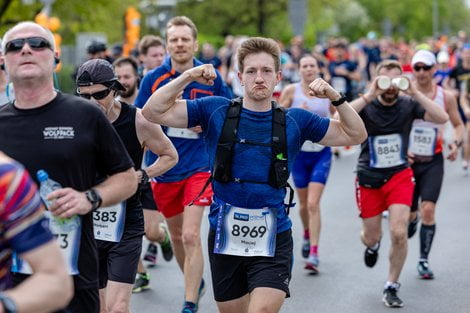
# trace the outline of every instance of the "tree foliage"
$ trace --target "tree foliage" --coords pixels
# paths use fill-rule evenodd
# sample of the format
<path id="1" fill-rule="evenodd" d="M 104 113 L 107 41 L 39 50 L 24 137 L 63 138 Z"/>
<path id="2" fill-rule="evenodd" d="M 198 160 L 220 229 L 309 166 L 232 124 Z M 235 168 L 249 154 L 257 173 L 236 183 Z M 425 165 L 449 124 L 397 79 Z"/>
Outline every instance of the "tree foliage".
<path id="1" fill-rule="evenodd" d="M 369 31 L 374 30 L 382 36 L 385 22 L 389 23 L 393 36 L 398 37 L 421 39 L 432 35 L 432 13 L 433 1 L 437 2 L 439 9 L 439 31 L 454 34 L 461 29 L 470 30 L 467 21 L 470 17 L 470 10 L 463 0 L 307 0 L 307 19 L 305 25 L 305 39 L 311 45 L 322 36 L 331 35 L 346 36 L 354 40 L 365 35 Z M 220 43 L 227 34 L 252 36 L 257 35 L 267 36 L 287 41 L 293 34 L 288 15 L 288 0 L 232 0 L 228 1 L 212 0 L 179 0 L 174 13 L 180 15 L 186 15 L 195 21 L 202 37 Z M 102 32 L 106 34 L 110 42 L 122 41 L 123 35 L 123 14 L 129 5 L 139 6 L 140 0 L 81 0 L 77 1 L 63 0 L 55 0 L 52 9 L 52 15 L 60 18 L 62 25 L 59 31 L 65 44 L 73 43 L 77 32 Z M 39 0 L 30 5 L 26 5 L 20 0 L 3 0 L 0 6 L 0 34 L 17 22 L 23 20 L 31 20 L 43 8 Z M 144 13 L 141 21 L 145 20 Z"/>
<path id="2" fill-rule="evenodd" d="M 137 6 L 140 0 L 113 1 L 105 0 L 81 0 L 77 1 L 63 0 L 57 0 L 53 3 L 51 16 L 57 16 L 61 21 L 61 27 L 58 32 L 62 35 L 63 43 L 74 43 L 76 32 L 101 32 L 106 34 L 109 42 L 115 42 L 122 41 L 124 31 L 123 20 L 123 16 L 127 7 L 132 5 Z M 43 7 L 39 0 L 30 5 L 23 4 L 21 0 L 12 0 L 6 11 L 0 18 L 0 33 L 4 33 L 8 28 L 20 21 L 29 20 L 33 20 L 36 14 L 40 12 Z"/>

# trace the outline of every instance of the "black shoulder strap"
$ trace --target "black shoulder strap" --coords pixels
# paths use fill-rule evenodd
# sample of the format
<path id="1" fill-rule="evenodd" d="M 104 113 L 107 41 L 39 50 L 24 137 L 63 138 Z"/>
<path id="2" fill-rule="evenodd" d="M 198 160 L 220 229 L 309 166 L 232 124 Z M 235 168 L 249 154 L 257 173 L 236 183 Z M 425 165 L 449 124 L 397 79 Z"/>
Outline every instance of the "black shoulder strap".
<path id="1" fill-rule="evenodd" d="M 221 182 L 228 182 L 232 180 L 232 169 L 233 149 L 237 136 L 238 127 L 242 105 L 242 98 L 237 98 L 233 99 L 227 111 L 226 116 L 218 142 L 216 152 L 213 171 L 212 175 L 215 180 Z"/>
<path id="2" fill-rule="evenodd" d="M 285 110 L 273 101 L 272 104 L 273 108 L 272 125 L 272 161 L 269 178 L 269 184 L 275 188 L 282 188 L 286 187 L 289 175 L 288 170 L 288 164 L 286 126 Z"/>

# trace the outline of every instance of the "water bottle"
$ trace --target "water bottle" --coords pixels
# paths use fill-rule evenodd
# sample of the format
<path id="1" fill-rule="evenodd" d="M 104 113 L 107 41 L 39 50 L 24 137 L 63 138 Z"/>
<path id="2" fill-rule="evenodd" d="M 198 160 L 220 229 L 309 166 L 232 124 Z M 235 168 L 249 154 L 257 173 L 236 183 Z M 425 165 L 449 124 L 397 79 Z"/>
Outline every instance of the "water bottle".
<path id="1" fill-rule="evenodd" d="M 39 182 L 40 186 L 39 187 L 39 194 L 47 208 L 49 210 L 51 206 L 53 201 L 47 200 L 47 198 L 48 194 L 49 194 L 55 190 L 62 188 L 62 186 L 57 182 L 49 178 L 49 177 L 48 173 L 44 170 L 39 170 L 37 173 L 37 178 Z"/>

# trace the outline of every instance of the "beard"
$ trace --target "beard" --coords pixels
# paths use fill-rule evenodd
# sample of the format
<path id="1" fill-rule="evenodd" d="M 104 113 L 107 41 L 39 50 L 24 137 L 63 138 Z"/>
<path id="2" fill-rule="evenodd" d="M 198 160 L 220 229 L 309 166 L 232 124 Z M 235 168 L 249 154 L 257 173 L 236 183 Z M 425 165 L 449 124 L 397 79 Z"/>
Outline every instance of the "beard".
<path id="1" fill-rule="evenodd" d="M 123 98 L 127 98 L 131 97 L 134 93 L 137 87 L 137 84 L 135 84 L 129 87 L 125 86 L 126 88 L 126 90 L 124 91 L 121 90 L 117 93 Z"/>
<path id="2" fill-rule="evenodd" d="M 382 100 L 385 102 L 390 104 L 394 102 L 398 97 L 399 93 L 397 92 L 385 92 L 385 93 L 381 95 Z"/>

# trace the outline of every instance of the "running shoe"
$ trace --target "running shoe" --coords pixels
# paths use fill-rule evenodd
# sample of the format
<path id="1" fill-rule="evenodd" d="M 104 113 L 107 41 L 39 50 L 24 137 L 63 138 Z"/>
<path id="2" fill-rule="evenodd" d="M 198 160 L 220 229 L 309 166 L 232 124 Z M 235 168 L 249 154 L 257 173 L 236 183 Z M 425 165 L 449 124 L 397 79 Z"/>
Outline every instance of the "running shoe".
<path id="1" fill-rule="evenodd" d="M 309 239 L 307 239 L 303 238 L 302 249 L 302 254 L 303 258 L 307 258 L 309 257 L 310 249 L 310 243 Z"/>
<path id="2" fill-rule="evenodd" d="M 198 298 L 196 303 L 194 304 L 190 302 L 185 301 L 183 305 L 183 309 L 182 313 L 190 313 L 197 312 L 199 307 L 199 302 L 202 297 L 205 293 L 206 291 L 205 287 L 205 283 L 204 279 L 202 279 L 198 290 Z"/>
<path id="3" fill-rule="evenodd" d="M 416 232 L 417 230 L 419 220 L 417 215 L 416 219 L 410 222 L 409 221 L 408 228 L 408 238 L 412 238 Z"/>
<path id="4" fill-rule="evenodd" d="M 364 260 L 367 267 L 374 267 L 377 261 L 378 257 L 378 251 L 380 247 L 380 242 L 379 240 L 379 244 L 376 250 L 366 247 L 364 254 Z"/>
<path id="5" fill-rule="evenodd" d="M 398 287 L 396 287 L 390 286 L 385 289 L 384 290 L 383 295 L 383 299 L 382 299 L 385 305 L 386 306 L 392 308 L 399 308 L 403 307 L 403 301 L 398 297 L 397 292 L 398 294 L 399 284 Z"/>
<path id="6" fill-rule="evenodd" d="M 161 225 L 165 232 L 165 238 L 164 240 L 160 245 L 162 252 L 164 260 L 167 261 L 167 262 L 172 260 L 173 256 L 172 244 L 171 243 L 169 232 L 165 224 L 161 224 Z"/>
<path id="7" fill-rule="evenodd" d="M 319 259 L 317 255 L 313 254 L 312 254 L 310 255 L 309 255 L 308 259 L 304 268 L 311 271 L 311 274 L 316 274 L 320 271 L 318 269 L 319 263 Z"/>
<path id="8" fill-rule="evenodd" d="M 148 289 L 150 289 L 150 285 L 149 280 L 150 278 L 148 273 L 143 274 L 139 273 L 138 272 L 133 288 L 132 292 L 135 293 L 139 293 Z"/>
<path id="9" fill-rule="evenodd" d="M 193 303 L 191 303 L 185 302 L 183 308 L 182 313 L 195 313 L 198 311 L 197 304 L 195 307 Z"/>
<path id="10" fill-rule="evenodd" d="M 430 270 L 429 265 L 427 260 L 423 261 L 419 261 L 417 267 L 419 275 L 421 279 L 425 279 L 429 280 L 434 278 L 434 275 L 432 271 Z"/>
<path id="11" fill-rule="evenodd" d="M 143 260 L 149 262 L 148 267 L 155 267 L 157 262 L 157 256 L 158 250 L 156 245 L 150 242 L 148 246 L 147 250 L 144 256 Z"/>
<path id="12" fill-rule="evenodd" d="M 464 175 L 464 176 L 468 176 L 469 174 L 469 164 L 468 162 L 464 160 L 462 163 L 462 167 Z"/>

